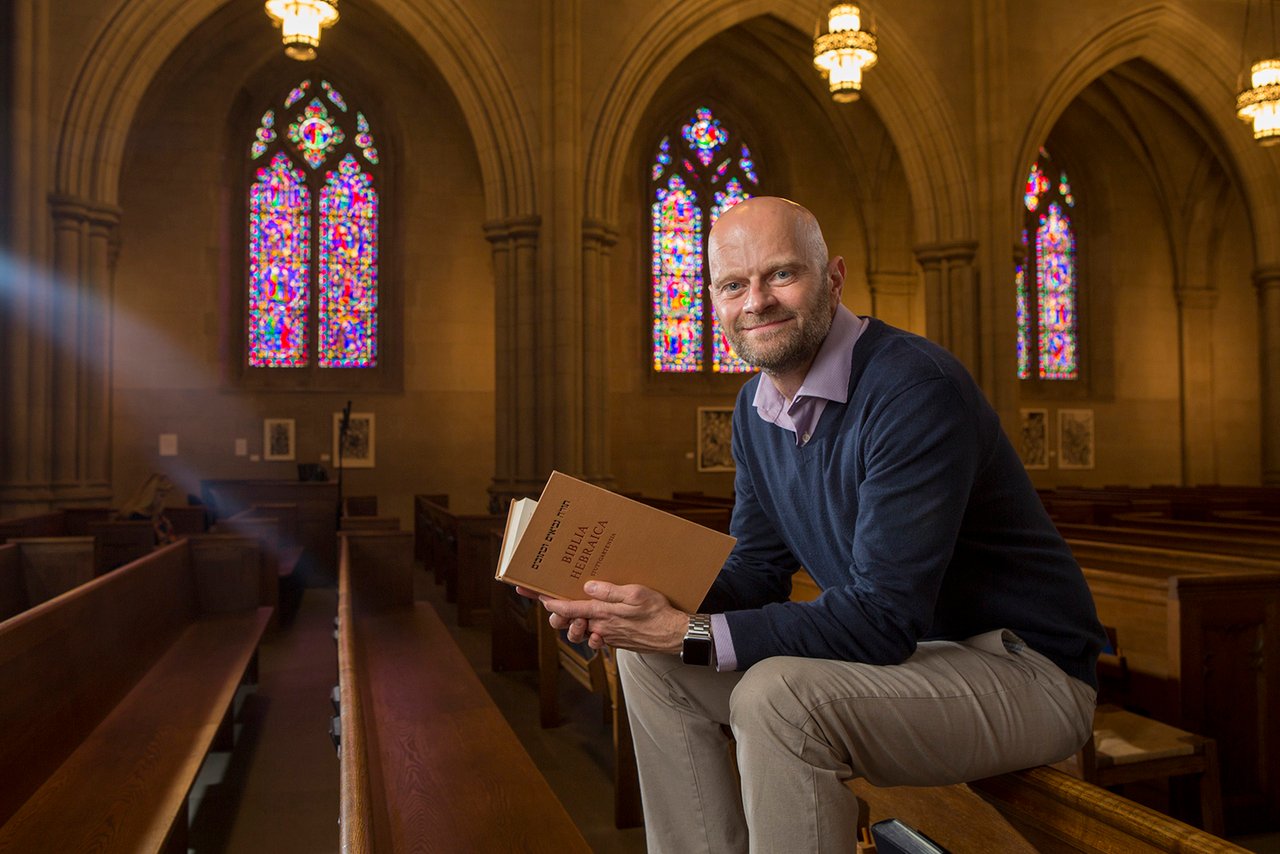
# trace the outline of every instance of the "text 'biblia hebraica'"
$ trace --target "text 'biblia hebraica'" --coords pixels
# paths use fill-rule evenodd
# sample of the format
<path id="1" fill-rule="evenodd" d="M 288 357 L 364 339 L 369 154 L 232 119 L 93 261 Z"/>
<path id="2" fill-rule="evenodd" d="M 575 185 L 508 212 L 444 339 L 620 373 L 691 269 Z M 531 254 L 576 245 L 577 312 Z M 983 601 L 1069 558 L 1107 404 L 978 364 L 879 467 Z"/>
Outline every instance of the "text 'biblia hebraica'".
<path id="1" fill-rule="evenodd" d="M 689 610 L 697 607 L 734 544 L 734 538 L 558 472 L 553 472 L 539 500 L 519 499 L 511 503 L 495 578 L 503 582 L 561 598 L 584 599 L 583 584 L 588 577 L 620 584 L 636 583 L 647 585 L 667 596 L 673 605 Z"/>

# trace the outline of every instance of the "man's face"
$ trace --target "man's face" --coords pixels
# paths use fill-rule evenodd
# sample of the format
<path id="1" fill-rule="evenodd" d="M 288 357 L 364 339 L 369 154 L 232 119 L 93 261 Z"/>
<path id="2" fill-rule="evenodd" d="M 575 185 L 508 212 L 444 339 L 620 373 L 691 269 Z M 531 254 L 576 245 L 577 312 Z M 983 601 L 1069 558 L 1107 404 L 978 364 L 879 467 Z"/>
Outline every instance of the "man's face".
<path id="1" fill-rule="evenodd" d="M 747 362 L 776 376 L 807 369 L 830 329 L 843 280 L 843 262 L 838 257 L 829 263 L 807 234 L 805 222 L 789 208 L 759 207 L 718 223 L 710 246 L 711 298 L 726 335 L 737 354 Z"/>

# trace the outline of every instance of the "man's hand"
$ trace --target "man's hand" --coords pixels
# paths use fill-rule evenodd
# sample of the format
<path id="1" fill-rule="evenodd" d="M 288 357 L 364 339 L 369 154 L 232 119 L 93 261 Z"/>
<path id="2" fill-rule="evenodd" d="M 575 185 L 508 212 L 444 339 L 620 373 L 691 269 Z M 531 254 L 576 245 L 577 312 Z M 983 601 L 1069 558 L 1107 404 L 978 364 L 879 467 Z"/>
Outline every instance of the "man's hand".
<path id="1" fill-rule="evenodd" d="M 592 649 L 599 649 L 606 645 L 642 652 L 680 653 L 689 615 L 674 608 L 661 593 L 640 585 L 615 585 L 607 582 L 593 581 L 584 585 L 584 592 L 588 598 L 583 600 L 562 600 L 543 595 L 537 598 L 550 613 L 549 622 L 557 630 L 567 630 L 568 638 L 573 644 L 585 640 Z"/>

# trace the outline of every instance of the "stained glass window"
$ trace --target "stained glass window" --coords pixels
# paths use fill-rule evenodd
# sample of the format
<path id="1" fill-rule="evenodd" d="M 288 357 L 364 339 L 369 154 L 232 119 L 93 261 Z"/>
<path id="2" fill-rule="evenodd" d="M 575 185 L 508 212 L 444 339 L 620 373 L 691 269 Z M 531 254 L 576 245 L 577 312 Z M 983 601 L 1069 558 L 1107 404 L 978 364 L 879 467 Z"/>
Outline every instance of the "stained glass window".
<path id="1" fill-rule="evenodd" d="M 754 370 L 734 354 L 712 310 L 710 324 L 706 323 L 704 307 L 712 306 L 706 291 L 705 239 L 712 225 L 725 210 L 751 197 L 760 180 L 748 145 L 732 136 L 709 107 L 701 106 L 659 141 L 649 173 L 654 186 L 650 214 L 651 229 L 652 343 L 653 370 L 660 372 L 690 373 L 708 370 L 725 374 Z"/>
<path id="2" fill-rule="evenodd" d="M 302 173 L 291 165 L 286 154 L 277 153 L 269 166 L 258 170 L 257 179 L 250 189 L 249 209 L 249 363 L 257 367 L 297 367 L 307 365 L 307 316 L 309 305 L 310 193 Z"/>
<path id="3" fill-rule="evenodd" d="M 247 362 L 252 367 L 372 368 L 378 366 L 378 233 L 380 225 L 379 194 L 376 188 L 378 156 L 369 122 L 364 113 L 351 111 L 348 102 L 328 80 L 313 90 L 311 79 L 303 81 L 263 114 L 249 148 L 250 162 L 269 157 L 269 164 L 254 171 L 248 191 Z M 316 91 L 338 110 L 332 112 L 319 96 L 307 97 Z"/>
<path id="4" fill-rule="evenodd" d="M 1075 200 L 1066 171 L 1055 167 L 1049 154 L 1042 148 L 1029 170 L 1023 198 L 1027 227 L 1023 234 L 1026 260 L 1015 268 L 1017 343 L 1017 372 L 1020 379 L 1037 378 L 1047 380 L 1077 380 L 1080 375 L 1078 339 L 1078 281 L 1075 231 L 1069 210 L 1074 208 Z M 1034 270 L 1034 288 L 1029 278 Z M 1058 175 L 1056 182 L 1048 176 Z"/>
<path id="5" fill-rule="evenodd" d="M 330 171 L 320 199 L 320 228 L 318 274 L 319 314 L 319 363 L 321 367 L 370 367 L 376 365 L 377 245 L 377 222 L 378 196 L 368 175 L 364 173 L 353 155 L 347 153 L 336 172 Z"/>

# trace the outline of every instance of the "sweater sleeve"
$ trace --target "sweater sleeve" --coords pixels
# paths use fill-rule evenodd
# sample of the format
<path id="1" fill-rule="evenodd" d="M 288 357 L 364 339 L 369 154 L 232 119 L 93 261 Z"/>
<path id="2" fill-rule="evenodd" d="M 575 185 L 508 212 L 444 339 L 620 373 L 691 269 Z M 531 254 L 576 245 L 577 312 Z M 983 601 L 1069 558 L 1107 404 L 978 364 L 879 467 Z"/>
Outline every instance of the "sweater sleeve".
<path id="1" fill-rule="evenodd" d="M 857 514 L 846 567 L 808 568 L 826 589 L 817 600 L 806 603 L 784 602 L 726 613 L 741 670 L 768 656 L 788 655 L 890 664 L 904 661 L 930 629 L 940 586 L 952 557 L 982 455 L 976 417 L 947 378 L 934 377 L 916 383 L 879 402 L 869 414 L 855 449 L 862 466 L 862 478 L 857 484 Z M 817 505 L 809 510 L 822 515 L 829 509 Z"/>

